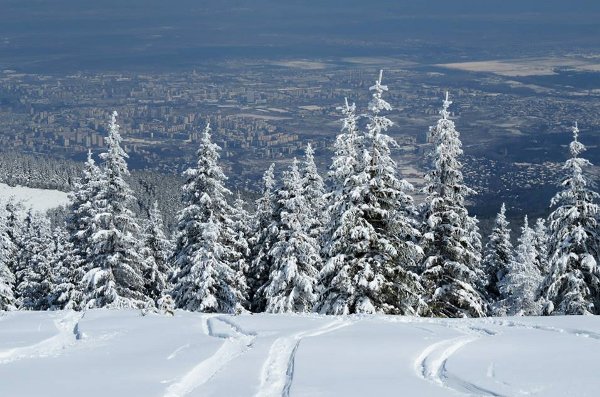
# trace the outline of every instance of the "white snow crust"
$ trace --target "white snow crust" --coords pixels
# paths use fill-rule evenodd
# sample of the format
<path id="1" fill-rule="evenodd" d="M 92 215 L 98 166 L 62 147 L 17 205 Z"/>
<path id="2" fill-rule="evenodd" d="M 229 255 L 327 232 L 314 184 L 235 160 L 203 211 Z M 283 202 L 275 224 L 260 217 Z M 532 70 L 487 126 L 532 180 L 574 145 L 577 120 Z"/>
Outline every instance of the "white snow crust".
<path id="1" fill-rule="evenodd" d="M 265 314 L 230 316 L 177 311 L 174 317 L 152 314 L 144 316 L 137 310 L 96 310 L 84 312 L 0 312 L 0 396 L 138 396 L 142 397 L 225 396 L 343 396 L 390 395 L 431 396 L 534 396 L 596 395 L 600 382 L 595 358 L 600 354 L 600 318 L 589 316 L 555 317 L 518 317 L 471 319 L 434 319 L 386 316 L 271 315 Z"/>

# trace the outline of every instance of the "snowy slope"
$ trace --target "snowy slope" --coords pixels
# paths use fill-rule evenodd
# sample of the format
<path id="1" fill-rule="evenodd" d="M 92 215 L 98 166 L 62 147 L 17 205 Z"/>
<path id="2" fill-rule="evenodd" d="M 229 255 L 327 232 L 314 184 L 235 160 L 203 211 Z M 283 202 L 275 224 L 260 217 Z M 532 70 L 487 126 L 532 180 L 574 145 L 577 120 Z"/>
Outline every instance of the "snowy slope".
<path id="1" fill-rule="evenodd" d="M 10 199 L 10 197 L 14 197 L 16 201 L 22 201 L 26 209 L 31 208 L 37 211 L 44 212 L 49 209 L 56 208 L 60 206 L 68 204 L 68 200 L 67 193 L 56 190 L 39 189 L 20 186 L 12 187 L 6 184 L 0 183 L 0 203 L 4 203 Z"/>
<path id="2" fill-rule="evenodd" d="M 600 353 L 600 319 L 593 317 L 516 318 L 457 320 L 377 316 L 373 317 L 335 317 L 288 315 L 256 315 L 230 316 L 177 312 L 175 317 L 156 315 L 141 316 L 138 311 L 93 310 L 85 313 L 67 312 L 20 312 L 0 313 L 0 396 L 138 396 L 142 397 L 209 396 L 447 396 L 457 395 L 506 396 L 596 396 L 600 385 L 596 360 Z"/>

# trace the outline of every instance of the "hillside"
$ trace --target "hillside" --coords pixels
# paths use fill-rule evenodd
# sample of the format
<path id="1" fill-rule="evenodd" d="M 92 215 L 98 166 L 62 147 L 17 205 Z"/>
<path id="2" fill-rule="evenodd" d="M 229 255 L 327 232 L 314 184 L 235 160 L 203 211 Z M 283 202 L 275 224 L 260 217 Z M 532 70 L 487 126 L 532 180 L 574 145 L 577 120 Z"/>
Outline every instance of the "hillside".
<path id="1" fill-rule="evenodd" d="M 600 384 L 594 359 L 600 352 L 600 320 L 593 316 L 463 319 L 435 319 L 383 316 L 342 317 L 307 315 L 210 315 L 177 311 L 175 317 L 151 314 L 142 317 L 139 311 L 92 310 L 85 312 L 0 312 L 0 395 L 5 396 L 159 396 L 389 396 L 393 395 L 420 396 L 474 395 L 491 396 L 541 395 L 545 396 L 596 395 Z"/>

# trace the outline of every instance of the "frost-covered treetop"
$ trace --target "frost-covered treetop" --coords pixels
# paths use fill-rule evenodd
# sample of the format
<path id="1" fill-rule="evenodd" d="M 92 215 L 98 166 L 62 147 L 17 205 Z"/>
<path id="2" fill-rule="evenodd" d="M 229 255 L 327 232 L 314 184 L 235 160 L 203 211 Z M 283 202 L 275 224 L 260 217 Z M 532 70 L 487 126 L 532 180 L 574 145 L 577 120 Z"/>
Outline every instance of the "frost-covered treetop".
<path id="1" fill-rule="evenodd" d="M 581 143 L 578 140 L 579 131 L 577 122 L 574 123 L 576 124 L 572 127 L 573 137 L 573 141 L 571 142 L 569 147 L 571 156 L 574 158 L 578 157 L 580 154 L 586 150 L 585 146 Z"/>
<path id="2" fill-rule="evenodd" d="M 357 126 L 359 117 L 356 114 L 356 107 L 355 103 L 350 104 L 347 98 L 345 98 L 344 105 L 336 108 L 344 117 L 340 120 L 342 124 L 341 132 L 336 138 L 334 145 L 335 151 L 329 173 L 330 177 L 337 182 L 334 190 L 342 188 L 346 183 L 346 178 L 353 174 L 359 162 L 358 155 L 363 142 L 359 135 Z"/>
<path id="3" fill-rule="evenodd" d="M 582 168 L 592 165 L 590 161 L 584 158 L 578 156 L 586 150 L 585 145 L 578 141 L 579 131 L 577 122 L 572 128 L 573 135 L 573 139 L 569 146 L 571 157 L 565 163 L 563 169 L 567 170 L 572 174 L 561 183 L 568 189 L 558 193 L 551 201 L 551 205 L 559 205 L 562 203 L 568 203 L 575 204 L 576 201 L 583 202 L 593 202 L 599 199 L 600 197 L 597 193 L 589 189 L 595 186 L 595 182 L 585 175 Z"/>
<path id="4" fill-rule="evenodd" d="M 506 220 L 506 207 L 504 201 L 501 206 L 500 212 L 498 218 L 501 220 L 497 223 L 504 225 L 505 226 L 507 226 L 508 222 Z"/>
<path id="5" fill-rule="evenodd" d="M 271 163 L 269 167 L 265 172 L 262 178 L 264 189 L 266 191 L 272 191 L 274 188 L 276 183 L 274 175 L 275 164 Z"/>
<path id="6" fill-rule="evenodd" d="M 455 199 L 457 204 L 462 205 L 466 196 L 477 193 L 463 183 L 462 164 L 459 159 L 463 152 L 459 133 L 456 129 L 454 122 L 448 118 L 449 114 L 448 107 L 453 103 L 449 99 L 448 91 L 446 94 L 440 114 L 442 117 L 437 121 L 436 125 L 429 128 L 429 141 L 436 146 L 430 155 L 433 161 L 434 169 L 425 176 L 429 184 L 424 190 L 431 195 Z"/>
<path id="7" fill-rule="evenodd" d="M 356 107 L 355 103 L 349 104 L 347 96 L 345 100 L 344 106 L 338 107 L 335 109 L 340 111 L 344 117 L 341 121 L 342 121 L 342 132 L 346 131 L 350 134 L 356 133 L 356 128 L 358 116 L 357 118 L 356 113 Z"/>
<path id="8" fill-rule="evenodd" d="M 369 104 L 369 109 L 376 117 L 383 109 L 388 111 L 392 110 L 391 105 L 386 101 L 382 99 L 382 94 L 386 91 L 388 91 L 388 87 L 381 84 L 382 80 L 382 76 L 383 70 L 380 70 L 379 77 L 376 81 L 374 85 L 369 88 L 370 91 L 374 91 L 372 95 L 372 99 Z M 388 120 L 389 124 L 385 127 L 392 125 L 391 121 Z"/>
<path id="9" fill-rule="evenodd" d="M 453 102 L 449 100 L 449 93 L 447 90 L 445 93 L 445 98 L 443 102 L 442 108 L 439 113 L 442 117 L 444 120 L 448 120 L 450 113 L 448 109 Z"/>
<path id="10" fill-rule="evenodd" d="M 220 148 L 216 143 L 212 142 L 210 122 L 207 123 L 202 135 L 202 144 L 198 152 L 203 154 L 201 155 L 198 164 L 215 164 L 219 160 L 220 156 L 219 152 Z M 222 179 L 226 179 L 223 175 Z M 220 171 L 219 174 L 222 174 Z"/>
<path id="11" fill-rule="evenodd" d="M 122 139 L 119 131 L 120 127 L 117 123 L 117 118 L 118 114 L 117 111 L 113 111 L 109 125 L 109 133 L 106 139 L 108 149 L 107 153 L 103 153 L 99 156 L 105 161 L 114 163 L 113 169 L 118 170 L 123 175 L 129 175 L 127 164 L 125 159 L 129 158 L 128 154 L 122 149 L 121 145 Z"/>
<path id="12" fill-rule="evenodd" d="M 314 154 L 315 152 L 310 142 L 308 142 L 305 151 L 305 166 L 311 171 L 315 171 L 313 172 L 317 173 L 316 167 L 314 159 Z"/>
<path id="13" fill-rule="evenodd" d="M 85 164 L 90 167 L 95 165 L 95 162 L 93 158 L 92 150 L 90 149 L 88 149 L 87 157 L 86 162 Z"/>

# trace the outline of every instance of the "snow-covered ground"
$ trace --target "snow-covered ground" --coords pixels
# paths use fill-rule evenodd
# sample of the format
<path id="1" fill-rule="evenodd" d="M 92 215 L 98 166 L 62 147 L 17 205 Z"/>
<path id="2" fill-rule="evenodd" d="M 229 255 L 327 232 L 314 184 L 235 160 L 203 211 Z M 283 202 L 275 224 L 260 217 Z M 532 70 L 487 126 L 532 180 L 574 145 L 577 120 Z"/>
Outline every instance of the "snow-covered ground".
<path id="1" fill-rule="evenodd" d="M 75 312 L 18 312 L 0 313 L 0 396 L 87 396 L 167 397 L 184 396 L 434 396 L 470 395 L 493 396 L 597 396 L 600 385 L 597 359 L 600 355 L 600 319 L 596 317 L 496 318 L 465 320 L 429 319 L 385 316 L 353 317 L 328 317 L 312 315 L 253 315 L 231 316 L 179 312 L 173 317 L 151 314 L 142 317 L 139 311 L 92 310 L 84 314 Z"/>
<path id="2" fill-rule="evenodd" d="M 30 188 L 28 187 L 18 186 L 12 187 L 4 183 L 0 183 L 0 203 L 6 203 L 12 196 L 17 201 L 21 201 L 26 209 L 32 208 L 36 211 L 43 212 L 63 205 L 67 205 L 69 201 L 67 193 L 56 190 Z"/>

